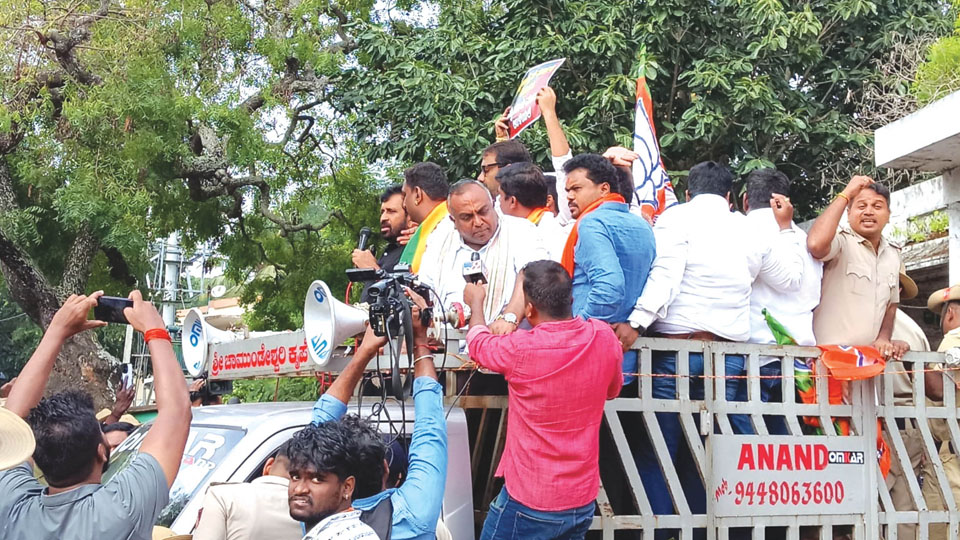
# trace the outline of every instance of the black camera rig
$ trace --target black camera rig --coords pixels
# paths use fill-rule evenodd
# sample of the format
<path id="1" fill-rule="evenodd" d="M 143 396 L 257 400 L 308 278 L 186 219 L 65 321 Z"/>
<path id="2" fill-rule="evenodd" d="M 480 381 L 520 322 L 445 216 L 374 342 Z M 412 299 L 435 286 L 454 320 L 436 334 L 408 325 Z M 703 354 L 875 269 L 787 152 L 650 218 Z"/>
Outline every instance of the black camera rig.
<path id="1" fill-rule="evenodd" d="M 423 297 L 427 304 L 426 308 L 420 310 L 421 325 L 427 326 L 432 318 L 431 290 L 417 281 L 416 276 L 409 272 L 409 266 L 399 263 L 390 274 L 382 269 L 346 269 L 346 275 L 351 282 L 375 282 L 367 286 L 370 298 L 369 313 L 369 321 L 375 335 L 388 338 L 391 342 L 387 349 L 391 357 L 393 394 L 399 399 L 403 400 L 403 384 L 401 380 L 399 361 L 402 345 L 406 344 L 406 352 L 408 359 L 408 367 L 412 367 L 414 342 L 412 312 L 413 303 L 405 294 L 404 288 L 409 288 L 414 292 Z"/>

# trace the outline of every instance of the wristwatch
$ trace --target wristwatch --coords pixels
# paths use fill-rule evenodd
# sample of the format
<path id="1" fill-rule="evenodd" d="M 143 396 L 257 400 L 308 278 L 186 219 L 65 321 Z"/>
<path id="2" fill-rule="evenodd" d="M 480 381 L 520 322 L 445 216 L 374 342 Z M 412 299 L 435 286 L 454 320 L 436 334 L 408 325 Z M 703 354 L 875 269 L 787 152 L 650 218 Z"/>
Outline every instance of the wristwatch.
<path id="1" fill-rule="evenodd" d="M 629 326 L 633 329 L 637 331 L 641 334 L 645 331 L 645 328 L 640 324 L 634 321 L 628 321 Z"/>
<path id="2" fill-rule="evenodd" d="M 517 315 L 511 312 L 506 312 L 501 314 L 499 318 L 504 320 L 506 322 L 512 324 L 516 326 L 518 325 L 518 319 Z"/>

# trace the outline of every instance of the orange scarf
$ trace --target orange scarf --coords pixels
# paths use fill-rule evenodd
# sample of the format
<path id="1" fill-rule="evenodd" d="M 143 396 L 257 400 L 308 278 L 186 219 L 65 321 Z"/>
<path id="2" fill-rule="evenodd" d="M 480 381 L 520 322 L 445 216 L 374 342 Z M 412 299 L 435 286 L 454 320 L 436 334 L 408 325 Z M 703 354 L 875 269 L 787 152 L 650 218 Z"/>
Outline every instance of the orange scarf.
<path id="1" fill-rule="evenodd" d="M 574 258 L 574 253 L 578 238 L 578 226 L 582 219 L 588 214 L 602 205 L 607 202 L 614 202 L 625 203 L 625 199 L 621 195 L 617 194 L 611 193 L 595 201 L 582 211 L 578 217 L 570 233 L 564 248 L 561 260 L 561 265 L 567 270 L 571 277 L 573 276 L 575 263 Z"/>
<path id="2" fill-rule="evenodd" d="M 538 225 L 544 214 L 548 209 L 547 207 L 540 207 L 531 211 L 531 213 L 525 218 L 534 224 Z"/>

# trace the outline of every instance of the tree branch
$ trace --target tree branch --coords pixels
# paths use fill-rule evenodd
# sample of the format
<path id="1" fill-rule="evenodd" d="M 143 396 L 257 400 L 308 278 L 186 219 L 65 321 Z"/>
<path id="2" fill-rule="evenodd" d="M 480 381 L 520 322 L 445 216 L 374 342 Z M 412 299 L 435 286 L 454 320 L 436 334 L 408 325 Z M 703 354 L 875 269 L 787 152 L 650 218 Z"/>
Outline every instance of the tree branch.
<path id="1" fill-rule="evenodd" d="M 100 241 L 90 230 L 88 226 L 83 224 L 69 250 L 65 260 L 64 269 L 59 289 L 60 296 L 65 298 L 72 294 L 83 294 L 90 274 L 90 269 L 93 259 L 100 247 Z"/>
<path id="2" fill-rule="evenodd" d="M 90 28 L 96 21 L 106 17 L 109 11 L 110 0 L 101 0 L 98 9 L 93 13 L 76 17 L 73 25 L 66 33 L 53 29 L 44 34 L 38 32 L 40 43 L 52 49 L 57 60 L 63 70 L 79 82 L 86 85 L 98 85 L 103 81 L 99 76 L 83 68 L 77 60 L 75 52 L 76 47 L 90 38 Z"/>
<path id="3" fill-rule="evenodd" d="M 0 231 L 0 268 L 7 283 L 7 288 L 14 300 L 34 322 L 45 329 L 60 305 L 59 301 L 54 291 L 45 278 L 37 269 L 31 258 L 17 246 Z"/>

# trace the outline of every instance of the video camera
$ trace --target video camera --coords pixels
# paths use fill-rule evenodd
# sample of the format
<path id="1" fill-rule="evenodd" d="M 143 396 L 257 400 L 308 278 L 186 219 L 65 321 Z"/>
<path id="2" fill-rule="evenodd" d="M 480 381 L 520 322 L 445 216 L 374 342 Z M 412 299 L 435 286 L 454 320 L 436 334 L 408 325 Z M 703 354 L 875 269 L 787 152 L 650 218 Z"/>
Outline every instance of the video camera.
<path id="1" fill-rule="evenodd" d="M 404 288 L 408 287 L 426 300 L 427 308 L 420 311 L 420 320 L 424 326 L 428 325 L 433 315 L 433 304 L 431 300 L 431 290 L 418 282 L 416 276 L 409 272 L 409 266 L 399 263 L 391 274 L 381 269 L 346 269 L 346 275 L 351 282 L 375 282 L 367 287 L 370 299 L 369 314 L 369 322 L 376 336 L 396 337 L 400 335 L 403 321 L 400 314 L 411 309 L 412 303 L 404 293 Z"/>

